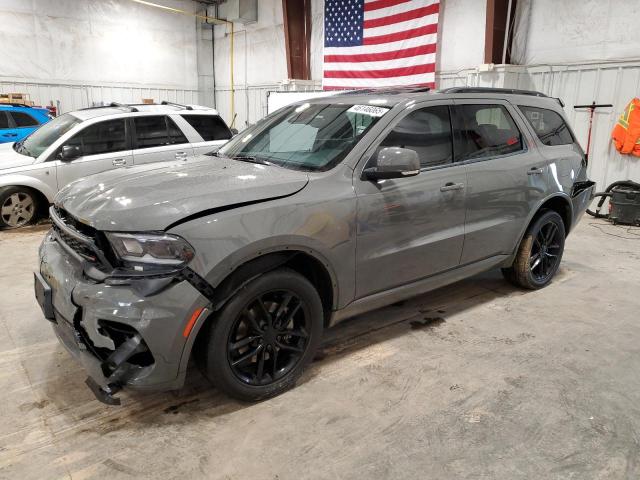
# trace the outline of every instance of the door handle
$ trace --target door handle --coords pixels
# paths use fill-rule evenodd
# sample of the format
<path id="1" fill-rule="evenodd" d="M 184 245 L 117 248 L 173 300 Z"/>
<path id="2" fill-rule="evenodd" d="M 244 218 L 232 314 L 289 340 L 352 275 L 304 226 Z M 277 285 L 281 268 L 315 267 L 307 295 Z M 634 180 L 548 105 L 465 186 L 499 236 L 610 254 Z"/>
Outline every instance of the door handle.
<path id="1" fill-rule="evenodd" d="M 4 134 L 1 136 L 6 137 L 17 137 L 17 134 L 15 133 L 6 133 L 8 134 Z"/>
<path id="2" fill-rule="evenodd" d="M 177 159 L 181 159 L 186 160 L 187 156 L 187 153 L 183 151 L 179 152 L 176 152 L 175 154 L 175 158 Z"/>
<path id="3" fill-rule="evenodd" d="M 445 184 L 446 185 L 440 187 L 440 191 L 442 192 L 460 190 L 464 189 L 465 185 L 461 183 L 455 184 L 457 183 L 449 182 Z"/>
<path id="4" fill-rule="evenodd" d="M 126 166 L 127 162 L 126 159 L 114 159 L 112 162 L 113 165 L 118 167 L 125 166 Z"/>
<path id="5" fill-rule="evenodd" d="M 535 168 L 535 167 L 526 172 L 529 175 L 538 175 L 543 173 L 543 169 L 541 168 Z"/>

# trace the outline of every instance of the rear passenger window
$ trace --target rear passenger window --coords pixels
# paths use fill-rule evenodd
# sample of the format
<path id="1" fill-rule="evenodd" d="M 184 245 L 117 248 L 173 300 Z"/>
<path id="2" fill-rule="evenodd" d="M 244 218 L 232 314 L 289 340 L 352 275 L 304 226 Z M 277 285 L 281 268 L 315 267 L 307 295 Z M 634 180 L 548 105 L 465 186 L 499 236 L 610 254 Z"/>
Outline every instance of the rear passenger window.
<path id="1" fill-rule="evenodd" d="M 127 145 L 125 129 L 125 121 L 121 119 L 100 122 L 85 128 L 66 143 L 69 146 L 80 146 L 83 156 L 123 151 L 127 149 Z"/>
<path id="2" fill-rule="evenodd" d="M 9 127 L 8 117 L 7 116 L 5 112 L 1 111 L 0 112 L 0 129 L 8 129 Z"/>
<path id="3" fill-rule="evenodd" d="M 457 139 L 456 160 L 461 161 L 471 159 L 476 159 L 514 153 L 523 150 L 522 136 L 510 114 L 503 105 L 484 105 L 472 104 L 455 106 L 456 114 L 453 121 Z"/>
<path id="4" fill-rule="evenodd" d="M 419 109 L 405 116 L 393 129 L 381 143 L 380 148 L 396 146 L 417 151 L 422 168 L 449 164 L 453 162 L 451 129 L 448 106 L 436 106 Z"/>
<path id="5" fill-rule="evenodd" d="M 137 148 L 148 148 L 161 146 L 165 146 L 173 144 L 188 143 L 188 141 L 182 132 L 170 118 L 165 116 L 143 116 L 133 118 L 136 132 Z"/>
<path id="6" fill-rule="evenodd" d="M 12 116 L 15 123 L 18 128 L 23 127 L 38 126 L 39 122 L 29 115 L 23 112 L 10 112 L 11 117 Z"/>
<path id="7" fill-rule="evenodd" d="M 226 140 L 231 138 L 232 134 L 222 119 L 216 115 L 181 115 L 197 132 L 205 141 Z"/>
<path id="8" fill-rule="evenodd" d="M 556 112 L 546 109 L 528 106 L 520 106 L 518 107 L 532 126 L 536 134 L 543 144 L 550 146 L 561 145 L 565 145 L 574 143 L 574 139 L 568 127 L 561 116 Z"/>

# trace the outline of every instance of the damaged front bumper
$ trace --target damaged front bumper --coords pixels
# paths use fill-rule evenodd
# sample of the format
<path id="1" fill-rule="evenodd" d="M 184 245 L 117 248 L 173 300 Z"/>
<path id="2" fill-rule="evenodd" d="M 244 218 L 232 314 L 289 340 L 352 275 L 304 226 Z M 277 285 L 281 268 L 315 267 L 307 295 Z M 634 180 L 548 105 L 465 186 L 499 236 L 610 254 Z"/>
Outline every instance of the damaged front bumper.
<path id="1" fill-rule="evenodd" d="M 74 357 L 78 359 L 88 373 L 87 384 L 102 402 L 113 404 L 120 401 L 112 395 L 123 387 L 154 390 L 168 390 L 180 388 L 184 382 L 189 355 L 196 334 L 189 336 L 186 327 L 194 324 L 193 317 L 196 312 L 195 324 L 200 325 L 209 313 L 209 301 L 187 281 L 176 278 L 159 291 L 148 294 L 140 285 L 145 279 L 136 279 L 129 283 L 121 278 L 115 285 L 89 278 L 85 273 L 86 266 L 81 258 L 74 255 L 51 231 L 45 238 L 40 248 L 40 271 L 34 275 L 36 296 L 59 339 Z"/>

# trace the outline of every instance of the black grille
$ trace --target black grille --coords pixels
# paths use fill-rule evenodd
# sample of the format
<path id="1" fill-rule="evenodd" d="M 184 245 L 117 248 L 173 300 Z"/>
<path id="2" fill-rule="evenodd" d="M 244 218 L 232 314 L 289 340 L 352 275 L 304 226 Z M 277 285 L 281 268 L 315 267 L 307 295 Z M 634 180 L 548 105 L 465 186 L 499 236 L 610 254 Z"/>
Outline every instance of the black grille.
<path id="1" fill-rule="evenodd" d="M 55 206 L 54 208 L 55 212 L 60 220 L 66 225 L 85 236 L 95 240 L 97 231 L 92 227 L 85 224 L 79 221 L 65 210 L 59 207 Z"/>
<path id="2" fill-rule="evenodd" d="M 103 272 L 111 270 L 112 268 L 103 248 L 104 243 L 102 234 L 94 228 L 79 221 L 65 210 L 55 205 L 52 210 L 51 215 L 53 223 L 53 229 L 57 236 L 58 240 L 83 258 L 94 264 L 94 267 Z"/>
<path id="3" fill-rule="evenodd" d="M 93 262 L 94 262 L 98 259 L 92 249 L 86 244 L 78 240 L 72 236 L 67 234 L 60 228 L 54 223 L 53 228 L 57 235 L 59 239 L 63 242 L 70 248 L 84 258 Z"/>

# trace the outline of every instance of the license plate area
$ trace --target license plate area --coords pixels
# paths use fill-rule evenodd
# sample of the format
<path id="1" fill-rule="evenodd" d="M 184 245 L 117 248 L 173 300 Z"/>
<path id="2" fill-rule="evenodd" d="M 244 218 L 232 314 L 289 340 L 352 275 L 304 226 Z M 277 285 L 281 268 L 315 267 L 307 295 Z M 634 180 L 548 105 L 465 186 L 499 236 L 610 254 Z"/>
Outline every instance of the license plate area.
<path id="1" fill-rule="evenodd" d="M 34 290 L 36 299 L 41 308 L 46 319 L 55 322 L 55 318 L 52 297 L 52 290 L 39 272 L 34 272 Z"/>

